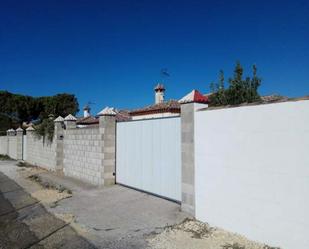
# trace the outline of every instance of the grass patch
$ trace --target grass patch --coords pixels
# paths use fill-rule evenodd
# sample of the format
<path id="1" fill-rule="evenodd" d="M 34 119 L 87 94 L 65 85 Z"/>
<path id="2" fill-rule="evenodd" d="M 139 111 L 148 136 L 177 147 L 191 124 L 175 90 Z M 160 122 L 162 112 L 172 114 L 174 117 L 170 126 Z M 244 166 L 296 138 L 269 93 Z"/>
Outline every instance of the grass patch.
<path id="1" fill-rule="evenodd" d="M 44 188 L 47 189 L 52 189 L 56 190 L 60 193 L 65 192 L 69 194 L 70 195 L 72 195 L 72 191 L 61 185 L 57 186 L 52 184 L 48 182 L 43 182 L 41 178 L 37 175 L 35 174 L 28 177 L 29 179 L 36 182 Z"/>
<path id="2" fill-rule="evenodd" d="M 19 161 L 16 165 L 16 166 L 21 167 L 32 168 L 37 166 L 34 166 L 23 161 Z"/>
<path id="3" fill-rule="evenodd" d="M 0 159 L 1 161 L 8 160 L 14 160 L 7 155 L 4 155 L 0 154 Z"/>
<path id="4" fill-rule="evenodd" d="M 190 233 L 192 238 L 199 239 L 201 239 L 210 236 L 210 235 L 214 230 L 214 228 L 210 227 L 208 224 L 197 221 L 194 219 L 190 218 L 186 218 L 179 224 L 170 226 L 166 226 L 165 229 L 170 230 L 182 230 L 182 231 Z"/>
<path id="5" fill-rule="evenodd" d="M 245 246 L 239 245 L 241 244 L 236 243 L 230 244 L 228 243 L 222 246 L 223 249 L 245 249 Z"/>

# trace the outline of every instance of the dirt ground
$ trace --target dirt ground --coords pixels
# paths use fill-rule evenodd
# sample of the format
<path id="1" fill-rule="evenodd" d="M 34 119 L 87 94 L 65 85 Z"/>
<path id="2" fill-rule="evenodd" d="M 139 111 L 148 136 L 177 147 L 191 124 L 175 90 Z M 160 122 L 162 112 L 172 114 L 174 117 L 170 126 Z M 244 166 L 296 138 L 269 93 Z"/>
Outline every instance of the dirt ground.
<path id="1" fill-rule="evenodd" d="M 274 247 L 270 247 L 266 245 L 254 242 L 249 240 L 244 237 L 237 234 L 231 233 L 219 228 L 210 227 L 209 225 L 195 220 L 186 219 L 185 221 L 180 224 L 174 226 L 168 227 L 161 233 L 150 236 L 148 240 L 151 249 L 279 249 Z"/>
<path id="2" fill-rule="evenodd" d="M 57 187 L 50 184 L 43 183 L 41 179 L 40 180 L 39 174 L 47 171 L 38 167 L 34 167 L 26 165 L 28 166 L 24 167 L 20 167 L 18 170 L 21 176 L 34 182 L 39 186 L 37 190 L 32 192 L 31 195 L 34 198 L 40 201 L 41 203 L 46 204 L 52 206 L 57 205 L 57 202 L 63 199 L 69 198 L 73 196 L 70 190 L 64 188 L 60 189 Z"/>

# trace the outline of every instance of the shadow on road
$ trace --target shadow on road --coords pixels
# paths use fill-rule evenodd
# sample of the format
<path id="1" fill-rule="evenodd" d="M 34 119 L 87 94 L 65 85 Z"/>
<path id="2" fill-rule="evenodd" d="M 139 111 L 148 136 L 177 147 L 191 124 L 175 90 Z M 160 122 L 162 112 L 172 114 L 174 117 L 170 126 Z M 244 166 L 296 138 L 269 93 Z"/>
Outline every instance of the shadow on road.
<path id="1" fill-rule="evenodd" d="M 95 247 L 89 242 L 81 236 L 77 234 L 75 230 L 67 223 L 59 219 L 47 211 L 42 204 L 41 204 L 15 182 L 2 173 L 0 171 L 0 248 L 7 249 L 27 248 L 36 249 L 43 248 L 88 249 L 94 249 Z"/>

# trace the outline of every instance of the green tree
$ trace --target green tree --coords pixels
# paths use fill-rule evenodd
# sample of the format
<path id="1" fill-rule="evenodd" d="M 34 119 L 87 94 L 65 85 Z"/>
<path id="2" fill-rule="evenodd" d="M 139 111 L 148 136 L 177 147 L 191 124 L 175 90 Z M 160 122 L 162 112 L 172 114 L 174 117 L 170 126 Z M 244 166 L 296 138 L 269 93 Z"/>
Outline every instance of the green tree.
<path id="1" fill-rule="evenodd" d="M 210 106 L 231 105 L 236 105 L 244 103 L 250 103 L 255 102 L 260 100 L 260 95 L 259 97 L 258 89 L 261 84 L 261 79 L 257 75 L 257 67 L 253 64 L 253 76 L 244 78 L 244 72 L 243 68 L 239 62 L 237 62 L 234 70 L 234 74 L 232 78 L 229 78 L 228 83 L 228 88 L 225 88 L 224 75 L 223 71 L 221 69 L 219 76 L 219 82 L 215 84 L 211 83 L 210 87 L 212 91 L 212 95 L 210 97 Z"/>
<path id="2" fill-rule="evenodd" d="M 22 124 L 22 122 L 28 122 L 34 120 L 39 120 L 41 123 L 45 118 L 46 120 L 51 113 L 56 117 L 60 115 L 64 117 L 69 114 L 75 115 L 78 111 L 78 103 L 77 99 L 74 95 L 65 93 L 54 95 L 56 96 L 42 97 L 34 98 L 34 97 L 16 94 L 11 93 L 7 91 L 0 91 L 0 131 L 5 131 L 10 128 L 16 128 Z"/>

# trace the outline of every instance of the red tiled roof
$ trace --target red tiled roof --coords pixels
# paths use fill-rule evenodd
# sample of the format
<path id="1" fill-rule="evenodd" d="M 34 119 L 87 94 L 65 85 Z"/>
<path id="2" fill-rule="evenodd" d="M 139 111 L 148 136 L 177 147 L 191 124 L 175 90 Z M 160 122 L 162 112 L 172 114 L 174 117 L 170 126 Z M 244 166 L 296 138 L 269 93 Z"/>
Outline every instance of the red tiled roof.
<path id="1" fill-rule="evenodd" d="M 195 90 L 192 90 L 192 91 L 181 99 L 178 101 L 181 103 L 194 103 L 192 102 L 199 103 L 208 103 L 209 101 L 208 97 L 204 95 L 202 95 L 199 91 Z"/>
<path id="2" fill-rule="evenodd" d="M 166 90 L 165 89 L 164 85 L 159 83 L 160 84 L 156 84 L 158 85 L 153 89 L 156 91 L 161 90 L 162 91 Z"/>
<path id="3" fill-rule="evenodd" d="M 97 124 L 99 123 L 99 119 L 98 117 L 90 116 L 88 117 L 82 117 L 78 118 L 77 124 L 80 125 L 90 125 Z M 116 121 L 123 121 L 130 120 L 131 118 L 129 112 L 125 110 L 121 110 L 119 111 L 115 111 L 117 112 L 116 117 Z"/>
<path id="4" fill-rule="evenodd" d="M 126 121 L 131 119 L 129 112 L 130 111 L 125 110 L 121 110 L 117 112 L 116 117 L 116 121 Z"/>
<path id="5" fill-rule="evenodd" d="M 152 105 L 142 108 L 130 111 L 129 114 L 132 116 L 144 115 L 149 114 L 164 113 L 168 112 L 173 113 L 180 113 L 180 104 L 175 100 L 169 100 L 169 101 L 157 104 Z"/>
<path id="6" fill-rule="evenodd" d="M 96 119 L 98 118 L 92 116 L 88 116 L 88 117 L 79 118 L 77 122 L 77 124 L 82 125 L 88 125 L 95 124 L 99 123 L 99 119 Z"/>

